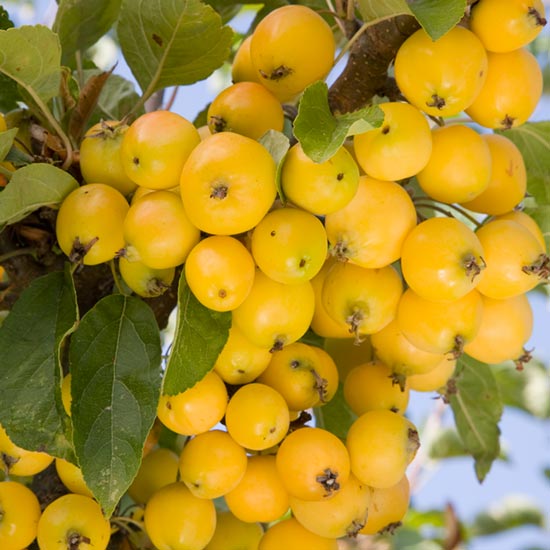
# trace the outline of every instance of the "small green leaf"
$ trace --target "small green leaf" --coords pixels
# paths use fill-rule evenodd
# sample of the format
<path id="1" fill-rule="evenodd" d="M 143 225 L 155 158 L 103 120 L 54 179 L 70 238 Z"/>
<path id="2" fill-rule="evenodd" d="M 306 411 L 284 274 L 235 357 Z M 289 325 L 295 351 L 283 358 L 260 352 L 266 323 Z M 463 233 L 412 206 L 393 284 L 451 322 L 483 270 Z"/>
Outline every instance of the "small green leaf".
<path id="1" fill-rule="evenodd" d="M 280 132 L 273 130 L 269 130 L 258 140 L 270 153 L 276 164 L 276 184 L 279 197 L 283 204 L 287 203 L 285 198 L 281 183 L 281 172 L 285 157 L 290 147 L 290 142 L 287 136 Z"/>
<path id="2" fill-rule="evenodd" d="M 409 5 L 411 10 L 419 22 L 432 39 L 436 40 L 441 37 L 454 27 L 463 18 L 467 5 L 467 0 L 409 0 Z"/>
<path id="3" fill-rule="evenodd" d="M 532 216 L 542 229 L 548 249 L 550 250 L 550 121 L 527 123 L 510 130 L 495 132 L 500 134 L 514 142 L 521 152 L 526 166 L 527 174 L 527 189 L 529 196 L 524 200 L 525 212 Z"/>
<path id="4" fill-rule="evenodd" d="M 0 161 L 3 161 L 5 159 L 11 148 L 15 137 L 17 133 L 17 128 L 13 128 L 0 133 Z"/>
<path id="5" fill-rule="evenodd" d="M 52 165 L 44 163 L 36 163 L 20 168 L 14 172 L 9 184 L 2 193 L 0 204 L 0 230 L 4 225 L 13 223 L 23 218 L 30 213 L 43 206 L 58 206 L 70 192 L 78 187 L 77 181 L 68 173 Z"/>
<path id="6" fill-rule="evenodd" d="M 195 385 L 212 369 L 218 356 L 227 340 L 231 323 L 231 312 L 217 312 L 204 307 L 195 297 L 188 286 L 183 271 L 179 281 L 178 296 L 178 309 L 174 339 L 170 351 L 163 384 L 163 393 L 169 395 L 176 395 Z"/>
<path id="7" fill-rule="evenodd" d="M 343 390 L 343 384 L 340 383 L 334 397 L 326 404 L 321 407 L 315 407 L 314 412 L 317 426 L 329 431 L 345 442 L 346 437 L 350 427 L 357 417 L 351 410 L 344 397 Z"/>
<path id="8" fill-rule="evenodd" d="M 434 438 L 429 441 L 426 447 L 428 456 L 432 459 L 436 460 L 454 457 L 464 456 L 469 455 L 460 437 L 454 428 L 446 428 L 438 431 Z"/>
<path id="9" fill-rule="evenodd" d="M 46 103 L 59 93 L 61 74 L 61 50 L 58 36 L 44 25 L 26 26 L 4 30 L 0 30 L 0 73 L 4 74 L 14 80 L 24 90 L 34 98 L 38 98 Z"/>
<path id="10" fill-rule="evenodd" d="M 10 20 L 9 14 L 4 7 L 0 5 L 0 29 L 6 29 L 14 27 L 14 23 Z"/>
<path id="11" fill-rule="evenodd" d="M 140 299 L 117 294 L 104 297 L 84 316 L 72 337 L 69 356 L 70 360 L 73 434 L 75 452 L 87 484 L 101 505 L 107 517 L 111 515 L 117 503 L 133 480 L 141 462 L 144 443 L 155 419 L 160 390 L 161 372 L 161 351 L 159 330 L 152 310 Z"/>
<path id="12" fill-rule="evenodd" d="M 545 419 L 550 418 L 550 379 L 549 372 L 544 365 L 532 359 L 522 371 L 518 371 L 513 363 L 504 363 L 493 367 L 504 405 L 511 406 L 527 412 L 539 418 Z"/>
<path id="13" fill-rule="evenodd" d="M 52 29 L 58 33 L 62 48 L 62 64 L 74 66 L 74 54 L 78 51 L 84 51 L 95 44 L 114 24 L 118 16 L 121 0 L 60 0 Z"/>
<path id="14" fill-rule="evenodd" d="M 543 527 L 545 523 L 545 514 L 541 509 L 539 505 L 531 499 L 524 496 L 516 495 L 506 497 L 493 506 L 491 506 L 488 510 L 477 515 L 474 519 L 472 527 L 472 532 L 474 536 L 483 536 L 498 533 L 519 527 L 530 525 Z"/>
<path id="15" fill-rule="evenodd" d="M 366 21 L 374 21 L 378 19 L 405 14 L 412 14 L 411 10 L 406 0 L 358 0 L 358 8 L 363 20 Z"/>
<path id="16" fill-rule="evenodd" d="M 449 393 L 448 397 L 454 416 L 456 427 L 467 451 L 475 459 L 475 470 L 478 479 L 481 483 L 489 471 L 494 460 L 499 456 L 500 448 L 499 436 L 500 432 L 498 424 L 502 414 L 502 403 L 494 375 L 489 365 L 475 360 L 468 356 L 464 355 L 459 359 L 455 373 L 456 391 Z"/>
<path id="17" fill-rule="evenodd" d="M 68 272 L 54 272 L 34 280 L 22 294 L 0 328 L 0 347 L 2 354 L 0 365 L 0 378 L 2 382 L 2 406 L 0 410 L 0 422 L 17 445 L 30 450 L 44 450 L 55 456 L 69 458 L 73 457 L 67 418 L 61 403 L 61 366 L 60 359 L 65 338 L 74 329 L 78 316 L 76 297 L 72 279 Z"/>
<path id="18" fill-rule="evenodd" d="M 294 122 L 294 132 L 307 156 L 315 162 L 324 162 L 334 155 L 343 144 L 347 136 L 357 133 L 361 133 L 380 126 L 383 121 L 383 111 L 377 106 L 370 106 L 351 113 L 339 116 L 335 116 L 331 113 L 328 101 L 328 88 L 325 82 L 319 81 L 306 88 L 300 101 L 297 116 Z"/>
<path id="19" fill-rule="evenodd" d="M 206 78 L 229 58 L 233 32 L 231 28 L 222 25 L 221 17 L 210 7 L 197 0 L 123 0 L 117 30 L 123 55 L 140 86 L 146 99 L 155 91 L 169 86 L 191 84 Z"/>

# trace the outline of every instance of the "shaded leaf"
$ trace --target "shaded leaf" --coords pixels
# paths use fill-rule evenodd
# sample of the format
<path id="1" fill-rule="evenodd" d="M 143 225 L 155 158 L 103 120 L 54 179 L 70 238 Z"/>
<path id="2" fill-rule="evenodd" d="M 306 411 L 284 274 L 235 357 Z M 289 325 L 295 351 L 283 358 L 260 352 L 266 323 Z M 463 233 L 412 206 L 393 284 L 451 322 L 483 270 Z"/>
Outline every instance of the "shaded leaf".
<path id="1" fill-rule="evenodd" d="M 34 99 L 39 98 L 44 104 L 58 94 L 61 76 L 61 67 L 60 63 L 61 51 L 58 36 L 45 26 L 41 25 L 30 26 L 26 25 L 21 27 L 4 30 L 0 30 L 0 72 L 12 79 L 28 94 Z"/>
<path id="2" fill-rule="evenodd" d="M 357 0 L 358 8 L 362 18 L 365 21 L 373 21 L 378 19 L 401 14 L 412 14 L 411 10 L 406 0 Z"/>
<path id="3" fill-rule="evenodd" d="M 514 142 L 521 152 L 527 169 L 527 190 L 530 196 L 524 200 L 525 211 L 535 219 L 541 227 L 546 241 L 547 247 L 550 251 L 550 121 L 527 123 L 509 130 L 495 132 L 504 136 Z"/>
<path id="4" fill-rule="evenodd" d="M 286 135 L 280 132 L 273 130 L 269 130 L 258 140 L 270 153 L 276 164 L 276 184 L 279 197 L 284 205 L 286 201 L 281 183 L 281 172 L 285 157 L 290 147 L 290 141 Z"/>
<path id="5" fill-rule="evenodd" d="M 69 431 L 69 422 L 61 402 L 61 380 L 62 372 L 60 359 L 65 338 L 74 329 L 78 316 L 75 290 L 68 268 L 66 272 L 54 272 L 34 280 L 22 294 L 0 328 L 0 347 L 2 354 L 0 365 L 0 378 L 2 382 L 2 406 L 0 410 L 0 422 L 17 445 L 30 450 L 44 450 L 53 455 L 74 460 Z"/>
<path id="6" fill-rule="evenodd" d="M 478 514 L 474 519 L 472 526 L 472 532 L 474 536 L 480 536 L 489 535 L 528 525 L 543 527 L 545 523 L 545 514 L 538 504 L 528 497 L 515 495 L 505 497 L 486 511 Z"/>
<path id="7" fill-rule="evenodd" d="M 442 459 L 463 456 L 469 455 L 460 437 L 454 428 L 446 428 L 438 431 L 434 438 L 429 441 L 427 448 L 427 454 L 432 459 Z"/>
<path id="8" fill-rule="evenodd" d="M 494 375 L 489 365 L 475 360 L 468 356 L 464 355 L 458 360 L 455 376 L 456 391 L 449 393 L 448 397 L 454 416 L 456 427 L 467 451 L 475 459 L 475 470 L 478 479 L 481 483 L 489 471 L 494 460 L 498 457 L 500 450 L 500 444 L 499 440 L 500 430 L 498 424 L 502 414 L 502 403 Z"/>
<path id="9" fill-rule="evenodd" d="M 4 74 L 0 73 L 0 112 L 5 113 L 18 107 L 17 101 L 20 99 L 20 95 L 17 86 L 16 82 Z M 10 20 L 8 12 L 0 5 L 0 29 L 4 30 L 10 28 L 14 27 L 14 23 Z"/>
<path id="10" fill-rule="evenodd" d="M 195 385 L 213 368 L 216 360 L 227 340 L 231 323 L 231 313 L 214 311 L 204 306 L 195 298 L 188 285 L 182 272 L 179 283 L 178 294 L 178 306 L 175 333 L 168 360 L 163 385 L 163 393 L 169 395 L 176 395 Z"/>
<path id="11" fill-rule="evenodd" d="M 230 27 L 222 25 L 221 17 L 210 7 L 197 0 L 124 0 L 122 3 L 117 32 L 124 57 L 141 88 L 145 98 L 150 97 L 154 91 L 170 86 L 190 84 L 206 78 L 229 58 L 233 32 Z"/>
<path id="12" fill-rule="evenodd" d="M 106 515 L 110 516 L 118 502 L 134 478 L 141 462 L 144 443 L 156 417 L 160 386 L 161 351 L 159 330 L 152 310 L 140 299 L 117 294 L 108 296 L 99 301 L 82 319 L 71 339 L 70 353 L 73 435 L 75 452 L 87 484 L 101 505 Z"/>
<path id="13" fill-rule="evenodd" d="M 14 23 L 11 20 L 7 11 L 4 7 L 0 5 L 0 29 L 6 29 L 14 27 Z"/>
<path id="14" fill-rule="evenodd" d="M 13 128 L 0 133 L 0 161 L 3 161 L 6 157 L 10 150 L 18 130 L 17 128 Z"/>
<path id="15" fill-rule="evenodd" d="M 493 367 L 502 399 L 503 404 L 520 409 L 540 418 L 550 418 L 550 379 L 549 372 L 544 365 L 532 359 L 522 371 L 518 371 L 513 363 L 504 363 Z"/>
<path id="16" fill-rule="evenodd" d="M 434 41 L 441 37 L 454 27 L 463 18 L 467 5 L 467 0 L 409 0 L 410 9 L 424 29 Z"/>
<path id="17" fill-rule="evenodd" d="M 112 26 L 119 15 L 121 0 L 59 0 L 56 16 L 52 29 L 58 33 L 62 49 L 62 64 L 67 65 L 74 65 L 73 58 L 77 51 L 83 51 L 94 45 Z"/>
<path id="18" fill-rule="evenodd" d="M 234 16 L 238 14 L 244 2 L 240 2 L 238 1 L 234 2 L 226 0 L 205 0 L 205 3 L 211 6 L 221 17 L 223 22 L 226 23 L 230 21 Z"/>
<path id="19" fill-rule="evenodd" d="M 316 426 L 329 431 L 345 442 L 346 437 L 350 427 L 357 417 L 352 411 L 344 398 L 343 389 L 343 384 L 340 383 L 334 397 L 327 403 L 321 407 L 314 408 L 314 414 L 316 421 Z"/>
<path id="20" fill-rule="evenodd" d="M 36 163 L 22 167 L 14 172 L 9 184 L 2 193 L 0 204 L 0 230 L 4 225 L 13 223 L 23 218 L 30 213 L 43 206 L 58 206 L 70 192 L 78 187 L 77 181 L 68 173 L 52 165 L 45 163 Z"/>
<path id="21" fill-rule="evenodd" d="M 334 155 L 343 144 L 347 136 L 364 132 L 379 126 L 383 121 L 383 111 L 377 106 L 370 106 L 351 113 L 335 116 L 330 111 L 328 100 L 328 88 L 325 82 L 319 81 L 306 88 L 300 101 L 297 116 L 294 122 L 294 133 L 307 156 L 315 162 L 324 162 Z"/>

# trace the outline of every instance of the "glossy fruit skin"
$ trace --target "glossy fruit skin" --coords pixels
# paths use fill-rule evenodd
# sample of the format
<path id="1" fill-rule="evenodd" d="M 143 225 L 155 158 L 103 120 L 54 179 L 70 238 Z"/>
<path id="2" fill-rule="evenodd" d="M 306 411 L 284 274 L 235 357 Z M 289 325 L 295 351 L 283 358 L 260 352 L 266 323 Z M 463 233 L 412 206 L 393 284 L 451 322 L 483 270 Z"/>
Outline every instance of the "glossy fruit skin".
<path id="1" fill-rule="evenodd" d="M 75 248 L 90 247 L 86 250 L 78 250 L 79 254 L 72 255 L 77 261 L 83 256 L 82 260 L 85 265 L 96 265 L 113 259 L 118 251 L 124 247 L 123 222 L 129 208 L 127 201 L 121 193 L 111 186 L 99 183 L 92 183 L 80 187 L 72 191 L 63 201 L 59 209 L 56 222 L 56 234 L 59 245 L 63 252 L 70 258 L 77 238 L 80 244 Z"/>
<path id="2" fill-rule="evenodd" d="M 253 228 L 265 215 L 271 207 L 276 196 L 275 163 L 267 149 L 253 139 L 231 132 L 221 132 L 205 139 L 196 147 L 187 160 L 181 173 L 180 184 L 181 195 L 186 212 L 192 223 L 202 231 L 210 234 L 231 235 L 245 232 Z"/>
<path id="3" fill-rule="evenodd" d="M 464 296 L 452 302 L 444 303 L 427 300 L 419 296 L 408 288 L 404 293 L 399 304 L 397 312 L 397 320 L 399 328 L 404 336 L 416 347 L 434 354 L 448 354 L 457 358 L 462 352 L 463 345 L 472 340 L 479 330 L 483 308 L 483 304 L 480 293 L 475 289 Z"/>
<path id="4" fill-rule="evenodd" d="M 0 468 L 10 474 L 17 476 L 32 476 L 46 469 L 53 462 L 54 457 L 44 452 L 29 451 L 14 444 L 8 436 L 4 428 L 0 424 Z"/>
<path id="5" fill-rule="evenodd" d="M 536 38 L 545 24 L 544 15 L 545 11 L 544 4 L 541 0 L 480 0 L 471 11 L 470 28 L 480 39 L 487 50 L 494 52 L 508 52 L 525 46 Z"/>
<path id="6" fill-rule="evenodd" d="M 333 33 L 330 27 L 319 14 L 306 6 L 289 5 L 275 9 L 262 19 L 254 31 L 250 45 L 250 54 L 252 63 L 263 85 L 267 88 L 282 102 L 290 100 L 303 91 L 309 84 L 325 78 L 332 67 L 335 51 L 335 42 Z"/>
<path id="7" fill-rule="evenodd" d="M 405 384 L 403 390 L 399 385 L 398 381 L 393 378 L 393 372 L 391 368 L 378 360 L 356 366 L 350 371 L 344 382 L 344 397 L 353 412 L 358 416 L 370 410 L 385 409 L 404 415 L 409 399 L 409 388 Z"/>
<path id="8" fill-rule="evenodd" d="M 326 215 L 344 207 L 354 197 L 359 181 L 359 169 L 354 159 L 345 147 L 340 148 L 326 161 L 317 163 L 310 159 L 305 153 L 299 141 L 291 147 L 285 157 L 281 171 L 281 183 L 283 191 L 287 199 L 297 206 L 316 215 Z"/>
<path id="9" fill-rule="evenodd" d="M 260 541 L 263 535 L 264 531 L 262 527 L 258 522 L 250 523 L 241 521 L 229 511 L 217 511 L 216 529 L 213 537 L 203 550 L 258 550 Z"/>
<path id="10" fill-rule="evenodd" d="M 430 392 L 437 391 L 445 387 L 446 384 L 453 375 L 456 365 L 456 359 L 445 356 L 443 358 L 435 367 L 424 373 L 410 375 L 407 379 L 408 386 L 412 390 L 420 392 Z"/>
<path id="11" fill-rule="evenodd" d="M 314 501 L 307 501 L 291 496 L 289 500 L 294 517 L 307 529 L 320 536 L 334 539 L 347 536 L 355 536 L 361 527 L 365 524 L 371 499 L 369 487 L 363 483 L 354 475 L 350 475 L 347 481 L 343 483 L 339 492 L 331 498 Z"/>
<path id="12" fill-rule="evenodd" d="M 274 455 L 254 455 L 248 457 L 248 463 L 246 471 L 240 483 L 231 491 L 225 495 L 225 501 L 230 511 L 239 519 L 246 522 L 271 522 L 276 520 L 288 511 L 289 503 L 288 494 L 278 475 Z"/>
<path id="13" fill-rule="evenodd" d="M 151 451 L 143 458 L 137 474 L 132 483 L 128 489 L 129 496 L 136 502 L 140 504 L 145 504 L 155 492 L 165 486 L 175 482 L 177 479 L 179 467 L 179 458 L 177 454 L 169 449 L 160 447 Z"/>
<path id="14" fill-rule="evenodd" d="M 158 406 L 157 413 L 161 422 L 174 432 L 184 435 L 194 435 L 207 431 L 216 425 L 223 417 L 226 411 L 228 398 L 226 388 L 220 377 L 215 372 L 210 371 L 194 386 L 175 396 L 161 395 Z"/>
<path id="15" fill-rule="evenodd" d="M 200 241 L 200 231 L 189 219 L 185 211 L 180 197 L 169 191 L 160 190 L 146 195 L 131 205 L 125 218 L 123 227 L 124 237 L 126 243 L 125 254 L 128 260 L 138 259 L 151 269 L 167 269 L 178 266 L 184 262 L 192 248 Z"/>
<path id="16" fill-rule="evenodd" d="M 473 121 L 487 128 L 500 129 L 507 129 L 518 126 L 526 122 L 534 111 L 542 95 L 543 81 L 541 69 L 535 56 L 526 49 L 522 48 L 506 53 L 498 53 L 488 52 L 488 62 L 487 77 L 478 95 L 474 101 L 465 111 Z"/>
<path id="17" fill-rule="evenodd" d="M 66 460 L 57 457 L 55 460 L 55 465 L 57 473 L 62 482 L 70 492 L 84 495 L 93 498 L 93 494 L 85 482 L 81 469 L 77 466 Z"/>
<path id="18" fill-rule="evenodd" d="M 506 220 L 513 221 L 522 225 L 533 234 L 541 246 L 541 247 L 546 254 L 547 248 L 545 239 L 541 229 L 537 222 L 528 214 L 526 212 L 519 210 L 513 210 L 511 211 L 494 217 L 493 220 Z"/>
<path id="19" fill-rule="evenodd" d="M 213 100 L 207 111 L 207 123 L 212 134 L 225 131 L 231 131 L 257 140 L 270 130 L 282 132 L 284 124 L 284 113 L 281 104 L 278 99 L 261 84 L 253 82 L 239 82 L 222 90 Z"/>
<path id="20" fill-rule="evenodd" d="M 129 177 L 138 185 L 152 189 L 167 189 L 177 186 L 183 166 L 190 153 L 200 142 L 200 136 L 192 123 L 180 115 L 170 111 L 159 110 L 143 114 L 134 121 L 124 135 L 120 152 L 124 169 Z"/>
<path id="21" fill-rule="evenodd" d="M 322 300 L 328 314 L 338 322 L 349 327 L 350 333 L 360 338 L 364 335 L 372 334 L 380 330 L 390 322 L 395 316 L 402 291 L 402 280 L 392 266 L 387 266 L 380 269 L 368 269 L 349 263 L 338 262 L 331 269 L 325 278 L 322 294 Z"/>
<path id="22" fill-rule="evenodd" d="M 432 137 L 427 119 L 417 108 L 410 104 L 397 102 L 389 102 L 378 105 L 385 115 L 381 126 L 361 134 L 355 135 L 353 139 L 355 156 L 359 164 L 366 174 L 373 178 L 388 181 L 395 181 L 412 177 L 425 167 L 430 157 L 432 150 Z"/>
<path id="23" fill-rule="evenodd" d="M 279 550 L 284 547 L 287 550 L 302 550 L 306 549 L 325 550 L 338 550 L 338 544 L 336 539 L 323 537 L 319 536 L 302 526 L 293 516 L 276 523 L 268 528 L 259 543 L 258 550 Z"/>
<path id="24" fill-rule="evenodd" d="M 179 462 L 180 478 L 194 495 L 201 498 L 212 499 L 221 497 L 234 488 L 240 481 L 244 475 L 247 465 L 247 456 L 244 448 L 237 444 L 227 432 L 219 430 L 211 430 L 196 436 L 186 443 L 180 455 Z"/>
<path id="25" fill-rule="evenodd" d="M 483 312 L 480 328 L 475 338 L 465 346 L 464 352 L 480 361 L 491 364 L 499 363 L 510 360 L 518 360 L 524 353 L 524 347 L 531 336 L 533 328 L 533 313 L 528 299 L 524 293 L 512 298 L 497 300 L 483 296 Z"/>
<path id="26" fill-rule="evenodd" d="M 254 344 L 244 336 L 241 330 L 234 325 L 230 327 L 228 338 L 214 365 L 215 372 L 227 383 L 237 385 L 245 384 L 253 381 L 263 372 L 271 360 L 272 354 L 268 348 L 258 346 Z"/>
<path id="27" fill-rule="evenodd" d="M 63 407 L 66 413 L 69 418 L 71 415 L 71 407 L 72 403 L 71 386 L 71 380 L 72 376 L 70 372 L 63 377 L 61 388 L 61 396 Z"/>
<path id="28" fill-rule="evenodd" d="M 274 389 L 264 384 L 255 382 L 241 386 L 231 398 L 228 404 L 225 419 L 227 429 L 232 438 L 241 446 L 253 450 L 265 450 L 279 443 L 287 433 L 289 425 L 289 409 L 282 395 Z"/>
<path id="29" fill-rule="evenodd" d="M 443 117 L 457 115 L 471 104 L 478 95 L 485 80 L 487 71 L 487 53 L 478 37 L 464 27 L 457 26 L 434 42 L 423 29 L 416 31 L 402 44 L 395 58 L 395 76 L 398 87 L 406 98 L 419 109 L 431 115 Z"/>
<path id="30" fill-rule="evenodd" d="M 250 55 L 250 44 L 252 39 L 252 35 L 248 35 L 241 43 L 234 57 L 231 69 L 232 82 L 235 83 L 246 81 L 260 83 L 261 77 L 256 71 L 252 63 Z"/>
<path id="31" fill-rule="evenodd" d="M 123 167 L 120 150 L 124 133 L 128 130 L 128 125 L 117 121 L 110 120 L 97 123 L 87 130 L 80 145 L 79 154 L 79 160 L 82 176 L 87 183 L 102 183 L 112 186 L 126 196 L 136 190 L 137 184 L 129 178 Z"/>
<path id="32" fill-rule="evenodd" d="M 504 214 L 512 210 L 523 200 L 527 185 L 527 174 L 522 154 L 514 143 L 503 135 L 497 134 L 483 134 L 482 138 L 489 147 L 492 161 L 491 168 L 491 176 L 488 188 L 473 199 L 462 203 L 463 206 L 472 211 L 494 215 Z"/>
<path id="33" fill-rule="evenodd" d="M 417 223 L 417 214 L 411 198 L 402 186 L 394 182 L 378 180 L 365 176 L 361 176 L 356 194 L 344 208 L 325 216 L 325 226 L 330 245 L 330 252 L 339 259 L 346 260 L 366 268 L 382 268 L 398 260 L 401 255 L 401 250 L 404 240 Z"/>
<path id="34" fill-rule="evenodd" d="M 156 297 L 161 295 L 170 288 L 175 276 L 175 267 L 171 267 L 162 269 L 155 269 L 151 268 L 139 260 L 130 261 L 124 257 L 119 257 L 119 268 L 121 276 L 128 287 L 139 296 L 147 298 Z"/>
<path id="35" fill-rule="evenodd" d="M 330 357 L 325 361 L 321 356 L 323 350 L 317 351 L 313 346 L 300 342 L 295 342 L 272 354 L 269 366 L 258 376 L 257 381 L 275 389 L 283 396 L 290 410 L 299 411 L 324 404 L 334 396 L 338 385 L 338 374 L 336 366 Z"/>
<path id="36" fill-rule="evenodd" d="M 146 532 L 157 550 L 173 550 L 177 549 L 194 550 L 202 550 L 214 535 L 216 523 L 216 511 L 212 500 L 198 498 L 192 494 L 183 482 L 175 482 L 158 490 L 149 500 L 145 508 L 144 520 Z"/>
<path id="37" fill-rule="evenodd" d="M 419 447 L 418 434 L 415 425 L 403 416 L 387 410 L 379 409 L 366 412 L 355 420 L 347 432 L 346 444 L 350 456 L 352 473 L 365 484 L 375 488 L 388 488 L 398 483 L 405 473 L 407 467 L 413 459 Z"/>
<path id="38" fill-rule="evenodd" d="M 248 295 L 253 285 L 255 274 L 255 265 L 254 260 L 247 248 L 236 238 L 228 236 L 217 235 L 204 238 L 192 248 L 186 259 L 184 269 L 187 282 L 195 297 L 206 307 L 215 311 L 231 311 L 240 305 Z"/>
<path id="39" fill-rule="evenodd" d="M 41 512 L 39 501 L 33 492 L 27 486 L 15 481 L 0 481 L 0 547 L 4 550 L 20 550 L 30 545 L 36 536 L 38 523 Z"/>
<path id="40" fill-rule="evenodd" d="M 300 339 L 308 328 L 313 315 L 315 301 L 313 289 L 309 280 L 303 283 L 288 285 L 274 281 L 257 269 L 253 286 L 249 294 L 243 303 L 233 311 L 233 322 L 251 342 L 257 345 L 274 351 Z"/>
<path id="41" fill-rule="evenodd" d="M 450 302 L 460 298 L 475 288 L 484 277 L 483 271 L 485 264 L 483 247 L 475 232 L 458 219 L 446 217 L 432 217 L 418 224 L 408 235 L 403 243 L 401 259 L 401 267 L 405 281 L 420 296 L 428 300 L 443 302 Z"/>
<path id="42" fill-rule="evenodd" d="M 254 228 L 251 238 L 251 250 L 256 263 L 261 270 L 272 279 L 278 282 L 288 284 L 302 283 L 311 279 L 319 272 L 326 258 L 328 252 L 326 231 L 321 221 L 314 215 L 301 209 L 286 207 L 273 210 L 267 214 Z"/>
<path id="43" fill-rule="evenodd" d="M 410 487 L 408 478 L 404 475 L 398 483 L 388 488 L 371 488 L 371 502 L 369 508 L 369 512 L 365 526 L 360 530 L 360 534 L 371 535 L 382 532 L 387 532 L 392 533 L 395 528 L 399 526 L 409 508 L 410 494 Z"/>
<path id="44" fill-rule="evenodd" d="M 276 457 L 276 463 L 280 478 L 289 494 L 302 500 L 315 501 L 332 498 L 337 494 L 348 479 L 350 474 L 350 460 L 346 447 L 335 435 L 328 431 L 317 427 L 306 427 L 294 431 L 285 437 L 278 450 Z"/>
<path id="45" fill-rule="evenodd" d="M 419 185 L 425 193 L 435 200 L 449 204 L 468 201 L 473 199 L 488 187 L 491 175 L 491 155 L 488 145 L 476 131 L 462 124 L 453 124 L 448 126 L 432 129 L 432 153 L 426 166 L 416 175 Z"/>
<path id="46" fill-rule="evenodd" d="M 51 502 L 43 511 L 38 524 L 37 540 L 41 550 L 67 550 L 70 541 L 75 537 L 78 542 L 76 547 L 80 550 L 105 550 L 109 542 L 111 531 L 109 520 L 104 517 L 100 506 L 96 501 L 89 497 L 77 494 L 66 494 Z"/>
<path id="47" fill-rule="evenodd" d="M 510 298 L 527 292 L 537 286 L 541 280 L 537 272 L 531 268 L 544 261 L 545 252 L 537 238 L 524 226 L 516 222 L 508 220 L 493 220 L 479 228 L 476 232 L 484 248 L 487 266 L 483 279 L 478 286 L 479 292 L 491 298 L 498 299 Z"/>

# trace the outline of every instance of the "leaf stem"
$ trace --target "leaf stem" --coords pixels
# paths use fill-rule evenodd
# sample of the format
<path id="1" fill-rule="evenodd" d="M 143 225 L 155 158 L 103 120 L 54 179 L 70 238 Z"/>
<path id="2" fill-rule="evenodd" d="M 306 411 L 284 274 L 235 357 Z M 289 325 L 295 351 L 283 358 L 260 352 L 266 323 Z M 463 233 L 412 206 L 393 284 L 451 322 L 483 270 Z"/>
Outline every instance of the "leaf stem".
<path id="1" fill-rule="evenodd" d="M 35 255 L 35 249 L 31 247 L 26 247 L 24 248 L 19 248 L 5 253 L 0 256 L 0 264 L 1 264 L 12 258 L 25 255 Z"/>

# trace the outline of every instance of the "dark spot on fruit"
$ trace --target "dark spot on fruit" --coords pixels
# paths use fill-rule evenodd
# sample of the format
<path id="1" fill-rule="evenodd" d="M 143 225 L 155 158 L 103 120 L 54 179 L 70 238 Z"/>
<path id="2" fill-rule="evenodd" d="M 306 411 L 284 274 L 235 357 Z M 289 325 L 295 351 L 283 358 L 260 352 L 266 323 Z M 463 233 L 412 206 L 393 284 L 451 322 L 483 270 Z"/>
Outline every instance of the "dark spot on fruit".
<path id="1" fill-rule="evenodd" d="M 381 129 L 381 133 L 385 135 L 387 135 L 390 131 L 390 127 L 387 125 L 386 125 Z"/>
<path id="2" fill-rule="evenodd" d="M 137 167 L 140 163 L 140 161 L 138 157 L 133 157 L 132 161 Z"/>
<path id="3" fill-rule="evenodd" d="M 276 231 L 274 230 L 273 229 L 270 233 L 270 236 L 274 237 L 276 235 Z"/>
<path id="4" fill-rule="evenodd" d="M 340 181 L 344 178 L 344 174 L 342 173 L 338 173 L 336 177 L 337 180 Z"/>

